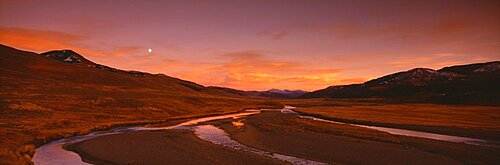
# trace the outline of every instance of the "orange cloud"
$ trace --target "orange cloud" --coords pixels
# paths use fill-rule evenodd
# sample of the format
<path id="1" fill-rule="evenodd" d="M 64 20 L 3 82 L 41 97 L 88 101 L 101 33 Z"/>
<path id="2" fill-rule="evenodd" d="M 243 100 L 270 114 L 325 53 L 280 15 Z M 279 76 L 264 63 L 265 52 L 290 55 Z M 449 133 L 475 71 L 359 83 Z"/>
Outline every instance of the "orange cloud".
<path id="1" fill-rule="evenodd" d="M 123 56 L 129 54 L 131 54 L 140 50 L 141 48 L 142 47 L 132 46 L 126 46 L 124 47 L 118 47 L 115 49 L 110 51 L 109 54 L 113 56 Z"/>
<path id="2" fill-rule="evenodd" d="M 343 70 L 336 68 L 328 68 L 319 66 L 306 62 L 293 61 L 273 58 L 274 53 L 270 52 L 255 50 L 246 50 L 248 51 L 229 52 L 210 55 L 219 60 L 213 63 L 192 61 L 186 61 L 186 59 L 176 59 L 155 57 L 139 60 L 130 65 L 141 67 L 146 66 L 153 68 L 153 72 L 158 73 L 163 73 L 209 86 L 222 86 L 245 90 L 265 90 L 275 88 L 314 90 L 332 85 L 359 83 L 364 82 L 367 78 L 362 78 L 342 77 Z"/>
<path id="3" fill-rule="evenodd" d="M 82 41 L 89 39 L 88 36 L 84 37 L 84 35 L 54 31 L 19 28 L 0 28 L 0 43 L 15 47 L 24 50 L 34 51 L 40 53 L 52 50 L 71 49 L 93 60 L 98 59 L 106 61 L 105 57 L 112 56 L 122 56 L 135 53 L 140 49 L 140 47 L 134 46 L 108 46 L 106 50 L 83 44 Z M 117 66 L 122 66 L 119 64 L 115 64 L 116 61 L 108 61 L 107 65 Z"/>
<path id="4" fill-rule="evenodd" d="M 400 68 L 407 69 L 418 67 L 426 67 L 435 69 L 439 69 L 446 66 L 459 65 L 463 64 L 483 62 L 487 61 L 491 59 L 485 57 L 472 55 L 468 55 L 448 53 L 439 53 L 423 56 L 401 58 L 397 60 L 389 62 L 387 64 L 396 68 Z"/>
<path id="5" fill-rule="evenodd" d="M 280 59 L 275 59 L 270 56 L 270 52 L 250 50 L 248 51 L 230 52 L 217 55 L 214 56 L 220 58 L 220 62 L 212 63 L 201 63 L 172 60 L 168 60 L 169 65 L 175 65 L 179 72 L 167 72 L 171 75 L 194 81 L 205 85 L 218 86 L 222 86 L 246 90 L 266 90 L 272 88 L 303 89 L 308 90 L 314 90 L 323 87 L 341 83 L 358 83 L 358 79 L 353 81 L 344 79 L 337 76 L 343 71 L 341 69 L 320 67 L 304 62 L 291 61 Z M 173 70 L 176 68 L 164 68 L 168 70 Z"/>
<path id="6" fill-rule="evenodd" d="M 80 40 L 84 39 L 84 36 L 54 31 L 36 30 L 20 28 L 0 28 L 0 42 L 8 45 L 16 47 L 21 49 L 34 51 L 38 52 L 42 52 L 50 50 L 63 49 L 76 49 L 74 43 Z"/>
<path id="7" fill-rule="evenodd" d="M 430 55 L 417 57 L 403 58 L 393 61 L 389 62 L 388 64 L 392 66 L 402 68 L 421 67 L 433 67 L 434 69 L 434 64 L 436 64 L 443 63 L 443 59 L 444 59 L 455 56 L 460 56 L 455 54 L 449 53 L 437 53 L 439 54 L 434 54 Z M 447 63 L 449 62 L 444 62 Z"/>

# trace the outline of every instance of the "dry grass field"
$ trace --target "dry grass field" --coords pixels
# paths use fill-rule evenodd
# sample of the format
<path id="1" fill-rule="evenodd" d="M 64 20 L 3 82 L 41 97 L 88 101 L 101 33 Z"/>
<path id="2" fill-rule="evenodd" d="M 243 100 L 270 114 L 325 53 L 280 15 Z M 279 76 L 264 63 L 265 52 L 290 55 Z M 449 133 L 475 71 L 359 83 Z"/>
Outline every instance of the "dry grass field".
<path id="1" fill-rule="evenodd" d="M 293 115 L 275 112 L 264 112 L 260 114 L 236 119 L 228 119 L 220 121 L 207 122 L 211 124 L 223 129 L 228 133 L 231 138 L 248 146 L 262 150 L 333 164 L 494 164 L 500 160 L 500 148 L 471 145 L 428 139 L 394 135 L 388 133 L 366 128 L 358 127 L 346 124 L 330 123 L 303 118 Z M 236 127 L 232 122 L 238 121 L 245 124 Z"/>
<path id="2" fill-rule="evenodd" d="M 459 105 L 416 104 L 390 102 L 380 99 L 293 99 L 281 100 L 242 96 L 215 89 L 209 88 L 190 82 L 163 75 L 144 74 L 136 77 L 136 72 L 119 71 L 115 72 L 100 69 L 81 64 L 69 64 L 34 53 L 17 50 L 6 46 L 0 46 L 0 164 L 30 164 L 35 148 L 52 140 L 88 133 L 92 131 L 121 126 L 165 122 L 203 116 L 235 112 L 245 108 L 266 107 L 280 107 L 284 105 L 298 106 L 297 111 L 340 121 L 395 127 L 496 140 L 500 140 L 500 107 Z M 359 132 L 349 132 L 352 137 L 364 136 L 363 131 Z"/>
<path id="3" fill-rule="evenodd" d="M 149 97 L 139 97 L 125 94 L 119 95 L 109 96 L 105 99 L 95 98 L 97 99 L 75 98 L 69 98 L 72 96 L 67 96 L 45 93 L 44 97 L 55 99 L 36 99 L 28 96 L 16 97 L 10 96 L 7 100 L 2 102 L 0 113 L 0 164 L 29 164 L 35 146 L 39 146 L 53 140 L 61 138 L 89 133 L 94 130 L 107 129 L 113 127 L 137 124 L 155 123 L 175 120 L 180 119 L 234 112 L 247 108 L 277 105 L 265 100 L 254 100 L 238 98 L 214 97 L 180 97 L 164 95 L 158 93 Z M 69 101 L 64 102 L 65 99 Z"/>
<path id="4" fill-rule="evenodd" d="M 309 100 L 288 100 L 282 101 L 282 103 L 292 105 L 297 107 L 296 111 L 309 114 L 315 116 L 327 118 L 334 120 L 354 123 L 401 128 L 433 132 L 454 135 L 481 138 L 500 141 L 500 107 L 496 106 L 455 105 L 429 104 L 403 103 L 388 103 L 387 101 L 376 99 L 311 99 Z"/>
<path id="5" fill-rule="evenodd" d="M 267 100 L 238 96 L 207 88 L 197 84 L 162 75 L 145 74 L 141 76 L 132 76 L 126 71 L 113 72 L 94 68 L 83 64 L 71 64 L 51 59 L 35 53 L 22 51 L 5 46 L 0 46 L 0 164 L 30 164 L 34 148 L 55 139 L 88 133 L 94 130 L 126 125 L 153 123 L 191 117 L 211 115 L 238 111 L 244 108 L 280 105 Z"/>

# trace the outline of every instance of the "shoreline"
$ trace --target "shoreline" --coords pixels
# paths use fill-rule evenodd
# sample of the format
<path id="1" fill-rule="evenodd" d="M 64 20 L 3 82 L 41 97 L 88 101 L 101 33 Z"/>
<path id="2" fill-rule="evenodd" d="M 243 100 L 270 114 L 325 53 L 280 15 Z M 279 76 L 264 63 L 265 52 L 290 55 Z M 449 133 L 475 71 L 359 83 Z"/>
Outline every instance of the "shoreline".
<path id="1" fill-rule="evenodd" d="M 259 114 L 238 118 L 230 118 L 203 122 L 198 125 L 213 125 L 225 131 L 230 138 L 246 146 L 268 152 L 282 154 L 319 162 L 350 164 L 378 164 L 382 162 L 394 162 L 415 164 L 440 162 L 444 164 L 479 163 L 486 164 L 500 160 L 495 154 L 500 152 L 499 148 L 486 147 L 420 138 L 416 138 L 396 135 L 361 127 L 342 124 L 335 124 L 301 118 L 297 116 L 278 112 L 263 112 Z M 193 130 L 187 129 L 176 129 L 172 130 L 154 130 L 130 132 L 98 137 L 72 144 L 64 145 L 64 149 L 77 153 L 85 162 L 94 163 L 108 163 L 147 162 L 153 164 L 168 162 L 171 158 L 181 162 L 193 160 L 174 156 L 178 153 L 172 151 L 180 148 L 182 152 L 191 151 L 187 154 L 199 161 L 210 164 L 209 160 L 226 161 L 227 157 L 221 158 L 220 153 L 228 151 L 238 158 L 227 160 L 237 164 L 248 163 L 244 160 L 249 154 L 253 157 L 252 153 L 244 152 L 205 141 L 193 135 Z M 256 157 L 264 163 L 278 160 Z M 190 137 L 177 144 L 176 139 L 182 138 Z M 217 148 L 225 150 L 218 152 L 211 152 Z M 234 122 L 244 123 L 243 125 L 235 126 Z M 170 157 L 165 160 L 161 157 Z"/>
<path id="2" fill-rule="evenodd" d="M 198 163 L 209 164 L 229 163 L 248 164 L 248 165 L 256 163 L 261 164 L 286 164 L 286 163 L 266 157 L 251 153 L 234 150 L 205 141 L 200 139 L 195 136 L 193 131 L 184 129 L 174 129 L 172 130 L 141 131 L 118 134 L 100 137 L 72 144 L 64 145 L 65 149 L 76 153 L 81 157 L 84 162 L 95 164 L 124 164 L 128 163 L 157 164 L 162 164 L 166 163 L 175 164 L 194 164 Z"/>
<path id="3" fill-rule="evenodd" d="M 184 116 L 172 117 L 168 119 L 157 121 L 134 122 L 128 123 L 123 123 L 115 124 L 103 127 L 97 127 L 90 129 L 90 131 L 83 133 L 79 133 L 71 134 L 71 136 L 62 136 L 62 135 L 55 137 L 51 138 L 51 137 L 44 139 L 36 139 L 30 142 L 20 146 L 20 147 L 33 145 L 35 146 L 34 150 L 34 154 L 36 154 L 36 150 L 40 147 L 46 144 L 59 140 L 73 137 L 78 136 L 87 135 L 93 132 L 100 131 L 105 131 L 109 130 L 122 128 L 136 126 L 162 125 L 164 124 L 169 125 L 174 125 L 190 120 L 197 118 L 210 117 L 215 116 L 232 114 L 241 112 L 246 110 L 255 109 L 260 109 L 261 107 L 257 108 L 241 108 L 241 110 L 218 113 L 204 114 L 198 115 Z M 30 158 L 31 163 L 34 156 L 33 154 Z"/>
<path id="4" fill-rule="evenodd" d="M 434 153 L 432 147 L 429 147 L 429 144 L 435 144 L 441 146 L 439 155 L 450 155 L 446 153 L 440 151 L 442 150 L 451 150 L 452 153 L 455 152 L 453 156 L 464 154 L 449 148 L 454 143 L 450 142 L 442 142 L 430 139 L 409 137 L 398 135 L 390 135 L 397 138 L 399 142 L 394 143 L 390 138 L 389 141 L 383 139 L 371 138 L 369 136 L 376 137 L 372 134 L 368 136 L 363 135 L 359 136 L 351 136 L 348 134 L 333 134 L 335 139 L 346 142 L 345 140 L 351 145 L 357 146 L 355 143 L 348 142 L 357 139 L 366 144 L 368 148 L 381 148 L 387 147 L 385 143 L 389 142 L 395 145 L 402 145 L 403 148 L 410 147 L 419 152 L 424 151 L 427 153 Z M 261 108 L 244 108 L 237 111 L 199 115 L 169 118 L 162 121 L 152 122 L 118 124 L 103 130 L 108 130 L 122 127 L 143 125 L 147 127 L 150 126 L 171 126 L 189 120 L 199 118 L 223 115 L 232 114 L 251 109 L 263 109 Z M 73 148 L 76 143 L 81 144 L 87 141 L 100 141 L 103 137 L 94 138 L 75 143 L 65 144 L 62 149 L 76 153 L 84 162 L 93 163 L 112 163 L 113 161 L 108 160 L 93 156 L 86 151 Z M 219 127 L 225 123 L 226 125 L 224 130 L 228 133 L 230 137 L 245 145 L 267 151 L 275 152 L 278 150 L 267 150 L 270 148 L 260 148 L 250 144 L 246 144 L 240 141 L 242 139 L 234 138 L 233 132 L 226 129 L 229 127 L 227 121 L 237 119 L 222 119 L 218 120 L 210 121 L 199 123 L 202 124 L 214 124 Z M 360 121 L 337 118 L 339 120 L 334 120 L 351 124 L 358 124 L 398 128 L 421 131 L 423 129 L 410 129 L 404 125 L 396 125 L 396 127 L 392 124 Z M 483 152 L 488 149 L 495 153 L 498 152 L 498 148 L 489 149 L 478 146 L 468 146 L 468 144 L 457 143 L 456 145 L 460 148 L 470 148 L 480 152 Z M 294 111 L 302 115 L 306 115 L 325 119 L 332 120 L 331 118 L 319 115 L 297 111 Z M 126 137 L 128 134 L 133 132 L 123 133 L 113 135 L 108 135 L 111 136 Z M 136 131 L 139 132 L 161 132 L 159 131 Z M 405 151 L 403 155 L 408 155 L 410 151 Z M 320 160 L 310 157 L 305 157 L 312 160 Z M 292 156 L 300 157 L 300 155 L 288 154 Z M 327 140 L 321 137 L 323 136 L 318 136 L 319 139 Z M 471 157 L 464 160 L 466 161 L 470 161 Z M 252 139 L 255 135 L 249 135 Z M 198 142 L 203 140 L 196 138 Z M 423 130 L 428 132 L 432 132 L 434 131 Z M 118 153 L 108 153 L 112 155 Z M 247 117 L 250 118 L 259 118 L 257 117 Z M 355 128 L 360 126 L 351 126 Z M 141 141 L 132 143 L 141 143 Z M 269 112 L 261 112 L 266 114 Z M 247 120 L 244 117 L 243 121 Z M 334 141 L 333 141 L 333 143 L 339 143 Z M 97 131 L 96 129 L 91 132 Z M 274 113 L 273 111 L 268 113 Z M 307 129 L 303 130 L 307 132 Z M 435 133 L 441 133 L 440 131 Z M 367 143 L 363 142 L 364 141 L 369 142 Z M 102 145 L 108 145 L 107 143 Z M 254 128 L 253 127 L 255 133 L 255 126 Z"/>
<path id="5" fill-rule="evenodd" d="M 311 160 L 324 161 L 332 163 L 351 164 L 377 164 L 381 162 L 390 161 L 399 162 L 405 164 L 411 163 L 422 164 L 422 161 L 429 163 L 442 162 L 445 164 L 454 164 L 460 162 L 459 164 L 489 164 L 500 161 L 500 156 L 496 155 L 500 152 L 500 148 L 465 144 L 431 139 L 412 137 L 388 134 L 385 135 L 379 131 L 349 125 L 324 123 L 317 121 L 299 118 L 287 117 L 280 117 L 283 119 L 276 119 L 280 114 L 275 115 L 264 112 L 257 116 L 250 116 L 241 121 L 246 124 L 241 128 L 236 128 L 231 124 L 231 120 L 223 121 L 219 123 L 210 123 L 226 131 L 231 138 L 243 144 L 262 150 L 273 152 L 277 152 L 288 155 L 305 158 Z M 290 144 L 294 144 L 294 149 L 290 150 Z M 416 160 L 407 162 L 412 159 Z"/>

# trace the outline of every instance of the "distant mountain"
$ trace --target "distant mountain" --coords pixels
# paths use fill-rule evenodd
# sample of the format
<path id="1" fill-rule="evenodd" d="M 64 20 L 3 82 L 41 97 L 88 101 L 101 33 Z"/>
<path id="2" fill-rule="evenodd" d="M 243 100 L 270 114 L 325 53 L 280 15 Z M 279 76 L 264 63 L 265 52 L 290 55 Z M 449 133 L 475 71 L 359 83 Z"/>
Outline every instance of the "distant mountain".
<path id="1" fill-rule="evenodd" d="M 271 98 L 296 98 L 306 93 L 306 91 L 300 90 L 288 90 L 286 89 L 282 90 L 276 89 L 272 89 L 265 91 L 246 91 L 229 88 L 224 87 L 210 86 L 209 88 L 225 91 L 225 92 L 242 96 L 253 96 Z"/>
<path id="2" fill-rule="evenodd" d="M 283 89 L 285 90 L 273 89 L 269 89 L 271 90 L 263 91 L 249 91 L 246 93 L 250 93 L 258 96 L 272 98 L 296 98 L 304 94 L 307 91 L 299 90 L 291 90 Z"/>
<path id="3" fill-rule="evenodd" d="M 390 98 L 400 100 L 423 102 L 463 103 L 494 104 L 500 104 L 500 60 L 491 62 L 447 67 L 437 70 L 425 68 L 418 68 L 385 76 L 368 81 L 362 84 L 331 86 L 327 88 L 303 94 L 300 98 L 360 98 L 373 97 Z"/>

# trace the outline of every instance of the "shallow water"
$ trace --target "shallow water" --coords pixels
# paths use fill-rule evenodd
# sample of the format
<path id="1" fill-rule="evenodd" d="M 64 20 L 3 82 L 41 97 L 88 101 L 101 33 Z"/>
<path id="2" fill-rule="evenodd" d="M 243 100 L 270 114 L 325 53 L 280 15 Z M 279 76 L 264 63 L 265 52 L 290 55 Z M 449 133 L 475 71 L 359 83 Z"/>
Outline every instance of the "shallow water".
<path id="1" fill-rule="evenodd" d="M 98 131 L 85 135 L 78 136 L 57 140 L 44 145 L 36 149 L 35 154 L 32 160 L 36 165 L 63 165 L 70 164 L 72 165 L 89 164 L 82 161 L 79 155 L 71 151 L 65 150 L 61 147 L 65 144 L 74 143 L 102 136 L 134 131 L 153 130 L 182 129 L 192 129 L 199 138 L 216 144 L 240 150 L 254 153 L 289 162 L 293 164 L 324 164 L 324 163 L 303 159 L 285 155 L 258 150 L 241 144 L 236 141 L 231 139 L 224 131 L 214 126 L 210 125 L 192 126 L 200 123 L 210 121 L 230 118 L 239 119 L 249 115 L 254 115 L 260 113 L 260 110 L 248 110 L 240 113 L 201 118 L 188 121 L 174 126 L 162 127 L 138 127 L 120 128 L 103 131 Z M 350 124 L 351 125 L 373 129 L 397 135 L 401 135 L 415 137 L 433 139 L 461 143 L 486 146 L 500 146 L 500 143 L 479 139 L 455 136 L 433 133 L 401 129 L 354 124 Z M 268 110 L 271 111 L 279 111 L 286 114 L 297 115 L 300 117 L 325 122 L 339 124 L 349 124 L 305 115 L 300 115 L 291 109 L 296 107 L 286 106 L 280 110 Z M 239 120 L 232 123 L 235 127 L 240 127 L 245 124 Z"/>
<path id="2" fill-rule="evenodd" d="M 136 129 L 121 128 L 123 129 L 114 129 L 107 131 L 98 131 L 85 135 L 78 136 L 57 140 L 44 145 L 36 149 L 34 156 L 32 160 L 35 164 L 46 165 L 67 165 L 69 164 L 74 165 L 78 165 L 82 164 L 84 165 L 88 165 L 88 163 L 83 162 L 78 154 L 73 152 L 69 151 L 63 149 L 63 145 L 65 144 L 78 142 L 94 138 L 102 136 L 115 134 L 133 131 Z"/>
<path id="3" fill-rule="evenodd" d="M 352 124 L 353 125 L 377 130 L 390 133 L 390 134 L 407 136 L 423 138 L 439 140 L 452 142 L 470 144 L 474 145 L 491 146 L 496 146 L 499 145 L 495 143 L 490 141 L 479 139 L 464 137 L 448 135 L 433 133 L 424 132 L 418 131 L 408 130 L 393 128 L 379 127 L 375 126 L 371 126 Z"/>
<path id="4" fill-rule="evenodd" d="M 225 131 L 212 125 L 202 125 L 194 127 L 194 131 L 195 135 L 201 139 L 208 141 L 215 144 L 247 152 L 250 152 L 264 156 L 266 156 L 284 161 L 294 164 L 301 165 L 321 165 L 326 163 L 303 159 L 295 157 L 274 153 L 264 151 L 249 147 L 238 142 L 230 138 L 225 132 Z"/>
<path id="5" fill-rule="evenodd" d="M 174 126 L 162 127 L 139 127 L 121 128 L 104 131 L 97 131 L 86 135 L 78 136 L 57 140 L 44 145 L 36 149 L 35 154 L 32 160 L 36 165 L 88 165 L 88 163 L 83 162 L 78 154 L 63 149 L 63 145 L 71 143 L 79 142 L 102 136 L 128 132 L 150 130 L 184 129 L 192 129 L 199 138 L 216 144 L 240 150 L 254 153 L 270 157 L 289 162 L 293 164 L 305 165 L 308 164 L 325 164 L 323 163 L 280 154 L 267 152 L 251 148 L 243 145 L 229 138 L 223 130 L 211 125 L 193 126 L 200 123 L 210 121 L 230 118 L 237 119 L 250 115 L 259 114 L 260 110 L 248 110 L 243 112 L 235 114 L 231 114 L 195 119 Z M 240 127 L 245 124 L 240 121 L 235 121 L 235 126 Z"/>
<path id="6" fill-rule="evenodd" d="M 148 130 L 162 130 L 178 128 L 184 128 L 188 126 L 197 124 L 203 122 L 222 119 L 231 118 L 236 118 L 244 116 L 257 114 L 261 112 L 257 110 L 248 110 L 240 113 L 223 115 L 210 117 L 206 117 L 192 120 L 173 126 L 165 127 L 157 127 L 153 128 L 147 127 L 137 127 L 121 128 L 113 129 L 106 131 L 98 131 L 85 135 L 78 136 L 57 140 L 46 144 L 36 149 L 34 156 L 32 160 L 35 164 L 40 165 L 72 165 L 89 164 L 82 161 L 79 155 L 71 151 L 64 150 L 62 147 L 65 144 L 74 143 L 83 141 L 95 138 L 102 136 L 122 133 L 127 132 L 139 131 Z"/>

